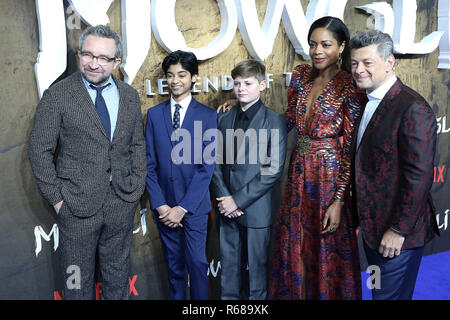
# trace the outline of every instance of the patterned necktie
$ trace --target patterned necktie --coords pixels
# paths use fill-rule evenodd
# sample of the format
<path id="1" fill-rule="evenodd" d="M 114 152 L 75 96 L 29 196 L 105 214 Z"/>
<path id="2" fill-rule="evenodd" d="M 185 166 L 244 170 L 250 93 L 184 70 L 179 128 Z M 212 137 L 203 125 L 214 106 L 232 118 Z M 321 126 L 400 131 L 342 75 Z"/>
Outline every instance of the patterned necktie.
<path id="1" fill-rule="evenodd" d="M 95 87 L 95 86 L 91 84 L 90 87 L 95 90 L 97 91 L 95 102 L 95 106 L 98 114 L 105 130 L 108 137 L 111 138 L 111 124 L 109 115 L 105 100 L 104 99 L 102 95 L 102 90 L 110 85 L 110 83 L 108 83 L 108 84 L 102 87 Z"/>
<path id="2" fill-rule="evenodd" d="M 175 130 L 179 128 L 180 128 L 180 111 L 181 105 L 177 104 L 175 104 L 175 111 L 173 117 L 173 129 Z"/>

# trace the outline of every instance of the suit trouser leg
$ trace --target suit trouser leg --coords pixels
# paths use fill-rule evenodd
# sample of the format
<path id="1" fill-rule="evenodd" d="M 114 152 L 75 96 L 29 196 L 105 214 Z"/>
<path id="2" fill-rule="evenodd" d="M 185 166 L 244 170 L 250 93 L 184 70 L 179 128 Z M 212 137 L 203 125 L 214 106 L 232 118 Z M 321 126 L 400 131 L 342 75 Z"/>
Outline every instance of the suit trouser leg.
<path id="1" fill-rule="evenodd" d="M 406 250 L 402 250 L 400 255 L 393 258 L 386 258 L 377 252 L 379 251 L 369 248 L 364 242 L 364 247 L 368 264 L 378 266 L 380 269 L 381 274 L 380 289 L 374 288 L 372 291 L 373 300 L 411 300 L 413 295 L 416 280 L 420 264 L 424 249 L 424 247 Z"/>
<path id="2" fill-rule="evenodd" d="M 110 300 L 127 300 L 129 297 L 129 285 L 128 281 L 130 266 L 130 251 L 132 242 L 134 218 L 138 202 L 130 203 L 124 201 L 116 196 L 113 190 L 111 189 L 105 200 L 102 210 L 104 224 L 99 238 L 98 247 L 99 268 L 102 276 L 102 298 Z"/>
<path id="3" fill-rule="evenodd" d="M 220 251 L 221 273 L 221 300 L 236 300 L 241 299 L 242 267 L 244 258 L 243 255 L 240 226 L 236 220 L 220 216 Z"/>
<path id="4" fill-rule="evenodd" d="M 271 228 L 247 228 L 247 242 L 249 277 L 249 300 L 265 300 L 267 293 L 268 269 L 268 250 L 270 242 Z"/>
<path id="5" fill-rule="evenodd" d="M 208 264 L 206 256 L 207 229 L 208 217 L 206 213 L 206 215 L 192 216 L 185 218 L 183 226 L 185 232 L 186 250 L 186 260 L 189 274 L 190 284 L 190 298 L 194 300 L 208 300 Z"/>
<path id="6" fill-rule="evenodd" d="M 155 217 L 161 240 L 168 271 L 169 288 L 172 301 L 173 300 L 186 300 L 186 265 L 184 251 L 185 246 L 184 231 L 181 227 L 175 228 L 169 228 L 159 221 L 158 215 L 155 211 Z"/>
<path id="7" fill-rule="evenodd" d="M 208 215 L 185 217 L 182 222 L 183 228 L 169 228 L 159 221 L 158 214 L 156 215 L 157 224 L 163 246 L 163 251 L 165 256 L 168 269 L 169 284 L 171 299 L 176 300 L 186 300 L 186 275 L 188 270 L 190 277 L 190 298 L 196 300 L 204 300 L 208 299 L 208 279 L 207 275 L 208 265 L 206 257 L 206 243 Z"/>
<path id="8" fill-rule="evenodd" d="M 59 247 L 60 255 L 60 262 L 65 283 L 64 299 L 95 299 L 94 281 L 96 257 L 98 253 L 99 268 L 102 276 L 102 299 L 128 299 L 128 293 L 129 257 L 132 238 L 132 231 L 135 211 L 138 203 L 127 203 L 118 198 L 111 187 L 105 199 L 103 207 L 93 215 L 84 219 L 73 215 L 67 206 L 63 205 L 58 215 L 58 227 L 60 231 L 60 243 Z M 69 266 L 79 267 L 80 273 L 80 286 L 74 286 L 74 272 L 69 273 L 65 272 Z"/>
<path id="9" fill-rule="evenodd" d="M 89 217 L 81 218 L 73 215 L 73 214 L 64 202 L 57 216 L 57 221 L 59 232 L 59 241 L 58 254 L 64 286 L 64 300 L 90 300 L 95 299 L 94 280 L 96 256 L 96 245 L 100 236 L 102 221 L 101 214 L 95 214 Z"/>

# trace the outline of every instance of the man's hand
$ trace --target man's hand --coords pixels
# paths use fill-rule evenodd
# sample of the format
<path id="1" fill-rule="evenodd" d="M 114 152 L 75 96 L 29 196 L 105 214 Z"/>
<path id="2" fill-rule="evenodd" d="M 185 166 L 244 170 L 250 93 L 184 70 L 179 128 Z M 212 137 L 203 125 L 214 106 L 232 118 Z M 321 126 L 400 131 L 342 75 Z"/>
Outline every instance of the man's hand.
<path id="1" fill-rule="evenodd" d="M 228 111 L 232 108 L 238 104 L 238 100 L 236 99 L 231 99 L 226 101 L 216 109 L 218 114 L 222 109 L 223 112 L 227 112 Z"/>
<path id="2" fill-rule="evenodd" d="M 172 208 L 169 207 L 169 210 L 166 210 L 161 216 L 161 213 L 159 217 L 162 223 L 171 228 L 182 227 L 181 221 L 185 215 L 185 211 L 180 207 L 176 206 Z"/>
<path id="3" fill-rule="evenodd" d="M 388 229 L 384 234 L 381 241 L 379 248 L 379 253 L 383 255 L 383 257 L 387 257 L 392 258 L 396 256 L 400 255 L 401 249 L 405 239 L 406 238 L 390 229 Z"/>
<path id="4" fill-rule="evenodd" d="M 61 200 L 61 201 L 57 203 L 54 205 L 53 206 L 57 214 L 59 214 L 60 209 L 63 203 L 63 200 Z"/>
<path id="5" fill-rule="evenodd" d="M 224 197 L 217 198 L 215 199 L 219 201 L 218 206 L 219 212 L 225 216 L 227 216 L 234 212 L 234 211 L 238 209 L 238 207 L 235 202 L 232 196 L 226 196 Z"/>
<path id="6" fill-rule="evenodd" d="M 228 215 L 226 216 L 229 218 L 236 218 L 244 214 L 244 212 L 242 210 L 238 209 Z"/>
<path id="7" fill-rule="evenodd" d="M 158 213 L 160 217 L 166 213 L 167 211 L 171 209 L 171 207 L 167 205 L 164 205 L 157 207 L 156 210 Z"/>

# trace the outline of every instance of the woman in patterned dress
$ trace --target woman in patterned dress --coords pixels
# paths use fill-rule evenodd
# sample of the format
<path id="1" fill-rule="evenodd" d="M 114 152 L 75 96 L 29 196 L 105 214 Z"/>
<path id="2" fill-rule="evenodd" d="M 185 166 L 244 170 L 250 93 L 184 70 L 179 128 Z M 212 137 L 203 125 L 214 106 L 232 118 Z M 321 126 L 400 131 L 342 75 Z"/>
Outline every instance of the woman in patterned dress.
<path id="1" fill-rule="evenodd" d="M 356 236 L 349 209 L 343 203 L 349 191 L 350 169 L 350 147 L 353 134 L 354 120 L 359 116 L 361 103 L 365 101 L 364 95 L 355 86 L 350 72 L 350 58 L 348 46 L 350 38 L 348 29 L 340 19 L 333 17 L 324 17 L 312 23 L 308 36 L 312 66 L 302 65 L 295 67 L 288 92 L 288 105 L 285 115 L 289 130 L 295 127 L 298 133 L 296 147 L 291 156 L 287 182 L 281 207 L 278 213 L 273 263 L 269 279 L 269 290 L 267 299 L 361 299 L 361 277 Z"/>

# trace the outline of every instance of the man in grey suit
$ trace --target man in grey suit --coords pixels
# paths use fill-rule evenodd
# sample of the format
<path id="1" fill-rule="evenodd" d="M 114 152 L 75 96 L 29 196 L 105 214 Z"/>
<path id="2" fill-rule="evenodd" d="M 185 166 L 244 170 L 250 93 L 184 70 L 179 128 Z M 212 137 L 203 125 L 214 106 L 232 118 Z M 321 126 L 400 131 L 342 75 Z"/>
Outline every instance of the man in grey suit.
<path id="1" fill-rule="evenodd" d="M 271 228 L 276 210 L 273 206 L 273 187 L 282 174 L 286 153 L 286 124 L 283 116 L 267 108 L 260 100 L 260 94 L 265 88 L 265 66 L 256 60 L 246 60 L 239 63 L 231 72 L 234 83 L 234 92 L 240 104 L 227 113 L 220 112 L 218 117 L 219 141 L 218 155 L 212 181 L 217 199 L 220 221 L 221 291 L 222 299 L 241 299 L 264 300 L 267 294 L 268 252 Z M 245 272 L 248 265 L 248 280 Z"/>
<path id="2" fill-rule="evenodd" d="M 91 299 L 95 298 L 94 281 L 96 254 L 102 279 L 102 299 L 128 299 L 129 259 L 135 210 L 145 187 L 146 168 L 145 145 L 139 95 L 133 88 L 110 74 L 119 66 L 122 47 L 120 37 L 108 27 L 100 25 L 87 28 L 80 38 L 78 55 L 80 72 L 76 72 L 45 91 L 37 107 L 33 127 L 29 141 L 29 159 L 41 194 L 54 208 L 57 214 L 60 244 L 58 249 L 61 269 L 65 285 L 64 299 Z M 57 144 L 59 148 L 55 167 L 54 160 Z"/>

